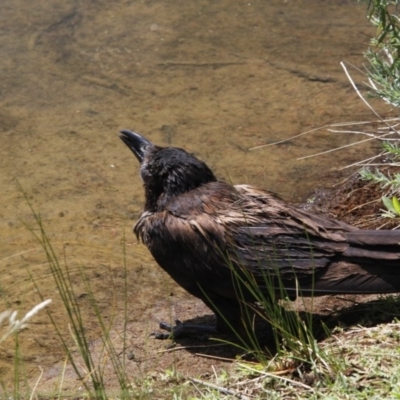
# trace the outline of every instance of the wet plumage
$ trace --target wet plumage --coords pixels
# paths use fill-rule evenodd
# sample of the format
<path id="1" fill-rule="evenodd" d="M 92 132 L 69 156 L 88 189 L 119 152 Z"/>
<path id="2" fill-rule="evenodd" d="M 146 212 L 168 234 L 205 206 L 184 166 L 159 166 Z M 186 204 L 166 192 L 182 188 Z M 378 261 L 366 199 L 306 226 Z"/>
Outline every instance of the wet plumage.
<path id="1" fill-rule="evenodd" d="M 283 284 L 289 297 L 332 294 L 363 294 L 400 292 L 400 232 L 383 230 L 361 230 L 337 220 L 325 218 L 290 205 L 273 193 L 247 185 L 231 185 L 218 180 L 207 165 L 182 149 L 170 147 L 158 147 L 134 132 L 122 131 L 120 137 L 133 152 L 141 164 L 140 170 L 145 192 L 145 208 L 133 230 L 148 248 L 157 262 L 176 282 L 193 295 L 201 299 L 217 314 L 217 330 L 223 331 L 226 327 L 226 320 L 234 326 L 241 324 L 241 303 L 254 301 L 251 291 L 247 290 L 246 282 L 253 281 L 267 296 L 271 285 L 276 288 L 276 293 L 279 298 L 279 287 Z"/>

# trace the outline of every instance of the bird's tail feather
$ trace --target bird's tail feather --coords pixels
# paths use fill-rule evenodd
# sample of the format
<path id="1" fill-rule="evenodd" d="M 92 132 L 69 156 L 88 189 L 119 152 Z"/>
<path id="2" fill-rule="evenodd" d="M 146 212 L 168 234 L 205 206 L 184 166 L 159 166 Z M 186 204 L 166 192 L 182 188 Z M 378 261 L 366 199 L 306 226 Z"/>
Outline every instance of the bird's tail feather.
<path id="1" fill-rule="evenodd" d="M 332 294 L 362 294 L 385 293 L 391 293 L 400 292 L 400 261 L 393 261 L 383 260 L 375 261 L 371 259 L 366 260 L 358 259 L 351 262 L 347 261 L 340 261 L 332 263 L 323 274 L 316 279 L 312 288 L 309 288 L 314 291 L 315 295 Z"/>

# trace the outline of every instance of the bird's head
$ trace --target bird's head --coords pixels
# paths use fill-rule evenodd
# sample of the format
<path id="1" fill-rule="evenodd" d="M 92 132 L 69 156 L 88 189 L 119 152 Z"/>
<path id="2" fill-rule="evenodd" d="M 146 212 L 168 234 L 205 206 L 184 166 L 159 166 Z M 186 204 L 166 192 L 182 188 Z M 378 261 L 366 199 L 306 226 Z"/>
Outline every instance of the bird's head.
<path id="1" fill-rule="evenodd" d="M 140 163 L 140 173 L 145 187 L 146 203 L 146 209 L 150 211 L 160 210 L 175 196 L 187 192 L 207 183 L 216 181 L 216 178 L 210 168 L 203 162 L 181 148 L 171 147 L 160 147 L 152 144 L 149 140 L 138 134 L 127 130 L 120 131 L 120 138 L 129 148 L 134 154 Z"/>

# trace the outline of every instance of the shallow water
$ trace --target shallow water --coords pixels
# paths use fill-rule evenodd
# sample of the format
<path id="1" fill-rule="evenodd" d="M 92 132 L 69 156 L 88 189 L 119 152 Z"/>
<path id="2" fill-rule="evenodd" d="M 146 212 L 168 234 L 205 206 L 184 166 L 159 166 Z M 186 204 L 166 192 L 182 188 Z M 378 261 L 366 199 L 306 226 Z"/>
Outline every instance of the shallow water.
<path id="1" fill-rule="evenodd" d="M 24 222 L 35 228 L 30 210 L 17 181 L 41 215 L 45 228 L 61 258 L 65 257 L 76 279 L 76 293 L 84 299 L 87 289 L 79 278 L 79 266 L 87 270 L 103 310 L 109 310 L 119 296 L 122 279 L 123 245 L 126 241 L 132 321 L 154 323 L 154 311 L 171 291 L 182 294 L 157 267 L 143 247 L 137 243 L 130 230 L 142 207 L 143 197 L 136 160 L 116 135 L 120 128 L 134 129 L 158 144 L 183 147 L 207 161 L 219 177 L 238 183 L 252 183 L 279 193 L 289 200 L 299 201 L 319 186 L 333 183 L 337 178 L 337 168 L 361 157 L 359 148 L 301 161 L 296 158 L 349 143 L 353 138 L 321 131 L 281 145 L 250 151 L 253 147 L 283 139 L 319 126 L 346 121 L 370 120 L 374 118 L 352 89 L 338 63 L 342 60 L 360 67 L 364 63 L 363 55 L 373 31 L 365 17 L 365 6 L 354 1 L 282 0 L 241 2 L 228 0 L 214 1 L 82 1 L 4 0 L 0 17 L 0 172 L 1 192 L 0 287 L 4 308 L 27 310 L 40 300 L 28 274 L 30 269 L 46 299 L 53 298 L 52 313 L 61 320 L 64 316 L 43 252 Z M 55 335 L 50 328 L 47 316 L 43 313 L 34 318 L 28 329 L 20 335 L 28 376 L 35 376 L 39 364 L 47 371 L 46 384 L 59 374 L 59 369 L 51 369 L 63 356 Z M 0 377 L 12 372 L 12 350 L 9 343 L 0 345 Z M 389 112 L 380 102 L 373 102 L 378 111 Z M 354 70 L 354 78 L 359 84 L 364 78 Z M 92 329 L 88 314 L 88 331 Z"/>

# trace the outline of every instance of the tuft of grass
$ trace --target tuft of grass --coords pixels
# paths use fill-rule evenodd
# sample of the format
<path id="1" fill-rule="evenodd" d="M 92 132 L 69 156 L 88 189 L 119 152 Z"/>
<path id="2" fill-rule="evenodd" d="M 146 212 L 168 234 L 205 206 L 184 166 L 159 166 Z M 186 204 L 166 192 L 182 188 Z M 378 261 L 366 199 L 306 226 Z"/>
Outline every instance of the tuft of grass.
<path id="1" fill-rule="evenodd" d="M 21 369 L 23 369 L 21 349 L 19 343 L 19 338 L 18 334 L 20 330 L 24 329 L 27 325 L 28 320 L 52 302 L 51 298 L 43 301 L 34 307 L 20 320 L 17 319 L 17 311 L 6 310 L 0 313 L 0 326 L 7 320 L 8 324 L 0 338 L 0 344 L 6 341 L 9 337 L 14 336 L 14 341 L 15 345 L 14 350 L 14 366 L 13 389 L 12 395 L 8 393 L 9 387 L 0 377 L 0 384 L 6 397 L 16 399 L 23 398 L 22 389 L 20 386 L 21 380 L 25 375 L 21 373 Z M 29 385 L 25 384 L 28 389 Z"/>
<path id="2" fill-rule="evenodd" d="M 213 375 L 206 380 L 186 378 L 198 391 L 198 395 L 190 399 L 229 399 L 236 398 L 245 400 L 266 398 L 271 399 L 346 399 L 350 400 L 381 399 L 386 398 L 395 399 L 400 397 L 400 355 L 399 351 L 400 335 L 400 321 L 396 319 L 391 323 L 378 325 L 372 327 L 352 326 L 346 329 L 336 328 L 330 337 L 319 343 L 319 347 L 329 358 L 340 365 L 340 369 L 329 372 L 325 367 L 310 368 L 302 363 L 298 363 L 291 352 L 281 352 L 271 359 L 267 366 L 261 363 L 239 361 L 234 364 L 232 369 Z M 372 304 L 370 311 L 378 314 L 389 309 L 398 310 L 400 300 L 389 297 L 377 305 Z"/>
<path id="3" fill-rule="evenodd" d="M 315 323 L 313 316 L 313 295 L 308 306 L 303 301 L 303 308 L 307 311 L 301 314 L 298 309 L 292 308 L 290 300 L 293 296 L 288 293 L 279 273 L 279 268 L 277 265 L 272 277 L 268 272 L 263 272 L 263 283 L 257 282 L 250 273 L 246 273 L 246 281 L 242 281 L 261 307 L 252 309 L 272 327 L 273 336 L 275 344 L 277 358 L 290 358 L 292 365 L 300 366 L 328 378 L 341 369 L 340 361 L 335 358 L 330 357 L 318 343 L 316 329 L 324 331 L 325 336 L 330 336 L 329 330 L 322 322 L 318 327 Z M 266 367 L 270 366 L 272 355 L 265 357 L 265 348 L 263 353 L 256 352 L 257 359 Z M 301 290 L 299 287 L 296 296 L 303 300 Z"/>
<path id="4" fill-rule="evenodd" d="M 25 193 L 21 189 L 36 221 L 36 228 L 27 227 L 38 241 L 44 251 L 54 280 L 67 315 L 71 333 L 80 357 L 76 357 L 70 347 L 69 342 L 63 335 L 59 327 L 59 322 L 54 319 L 51 313 L 47 309 L 47 313 L 60 341 L 66 357 L 85 389 L 87 396 L 91 398 L 110 399 L 104 379 L 105 358 L 110 360 L 119 384 L 120 391 L 118 397 L 122 399 L 130 399 L 132 395 L 130 381 L 125 371 L 126 349 L 127 336 L 126 332 L 127 310 L 127 293 L 125 248 L 124 253 L 124 273 L 125 281 L 123 289 L 124 293 L 124 313 L 125 321 L 122 336 L 123 348 L 122 353 L 115 348 L 110 334 L 115 315 L 113 314 L 109 321 L 105 320 L 101 313 L 94 294 L 91 288 L 90 281 L 83 268 L 80 271 L 80 276 L 88 295 L 89 301 L 102 333 L 103 349 L 99 358 L 94 360 L 90 347 L 80 306 L 78 302 L 79 296 L 75 291 L 72 276 L 65 259 L 62 266 L 46 232 L 40 214 L 36 212 Z M 43 299 L 43 295 L 40 287 L 28 269 L 31 279 L 39 295 Z"/>
<path id="5" fill-rule="evenodd" d="M 220 250 L 221 256 L 231 270 L 236 296 L 240 301 L 242 327 L 230 326 L 231 331 L 235 333 L 238 342 L 229 342 L 229 344 L 237 346 L 247 354 L 252 354 L 263 367 L 269 370 L 272 359 L 290 358 L 292 366 L 301 366 L 307 370 L 312 371 L 323 379 L 330 379 L 342 370 L 341 360 L 324 351 L 318 342 L 315 330 L 323 331 L 325 336 L 330 336 L 329 330 L 321 321 L 318 326 L 313 319 L 313 298 L 312 294 L 310 305 L 302 304 L 307 311 L 301 314 L 299 310 L 291 307 L 289 299 L 293 298 L 293 293 L 288 293 L 285 284 L 281 278 L 280 266 L 276 262 L 277 257 L 269 254 L 270 249 L 265 249 L 257 271 L 257 278 L 251 271 L 240 265 L 240 259 L 239 255 L 230 259 Z M 274 344 L 272 351 L 263 344 L 259 342 L 255 328 L 256 317 L 264 321 L 271 327 Z M 295 297 L 303 298 L 297 281 L 297 292 Z M 229 322 L 220 311 L 219 316 L 224 319 L 229 327 Z M 296 281 L 296 273 L 293 267 L 293 276 Z M 310 253 L 312 256 L 312 246 L 310 241 Z"/>
<path id="6" fill-rule="evenodd" d="M 51 303 L 52 299 L 48 299 L 43 301 L 34 307 L 20 320 L 17 319 L 17 311 L 6 310 L 0 313 L 0 325 L 7 321 L 9 326 L 4 330 L 6 331 L 0 337 L 0 343 L 4 342 L 8 337 L 27 327 L 27 323 L 29 319 L 30 319 L 41 310 Z"/>

